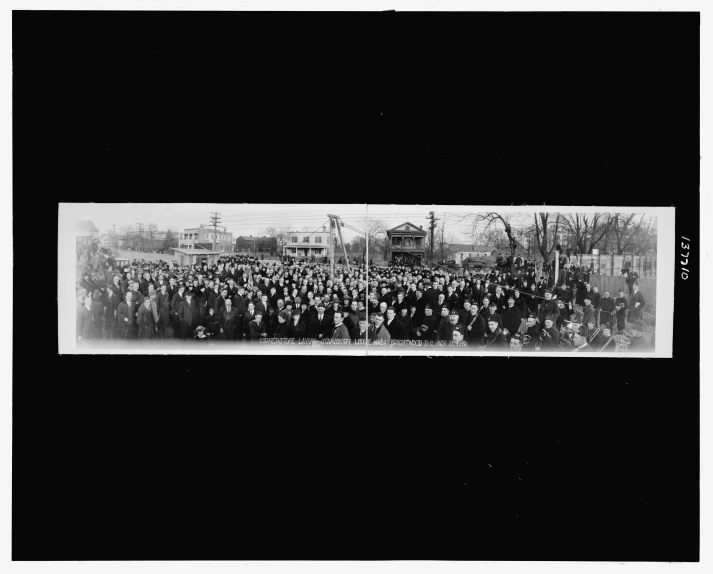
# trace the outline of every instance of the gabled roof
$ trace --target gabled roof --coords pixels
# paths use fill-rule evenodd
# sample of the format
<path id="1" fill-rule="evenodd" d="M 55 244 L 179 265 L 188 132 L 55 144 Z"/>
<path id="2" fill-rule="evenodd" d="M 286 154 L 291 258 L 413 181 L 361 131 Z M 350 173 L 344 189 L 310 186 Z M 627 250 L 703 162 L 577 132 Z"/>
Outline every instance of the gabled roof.
<path id="1" fill-rule="evenodd" d="M 219 251 L 208 251 L 201 249 L 191 249 L 173 248 L 173 251 L 176 252 L 187 255 L 219 255 L 223 253 Z"/>
<path id="2" fill-rule="evenodd" d="M 485 245 L 463 244 L 450 244 L 450 251 L 461 252 L 483 252 L 492 253 L 497 248 Z"/>
<path id="3" fill-rule="evenodd" d="M 387 233 L 389 233 L 395 231 L 406 231 L 401 229 L 403 227 L 407 225 L 413 228 L 412 230 L 409 230 L 409 232 L 413 231 L 426 233 L 426 231 L 411 223 L 407 221 L 387 231 Z"/>
<path id="4" fill-rule="evenodd" d="M 264 236 L 258 236 L 254 237 L 248 236 L 239 236 L 235 239 L 251 240 L 256 241 L 275 240 L 276 242 L 276 238 L 272 237 Z"/>
<path id="5" fill-rule="evenodd" d="M 88 231 L 97 232 L 99 231 L 93 223 L 92 221 L 76 221 L 76 229 L 79 231 Z"/>

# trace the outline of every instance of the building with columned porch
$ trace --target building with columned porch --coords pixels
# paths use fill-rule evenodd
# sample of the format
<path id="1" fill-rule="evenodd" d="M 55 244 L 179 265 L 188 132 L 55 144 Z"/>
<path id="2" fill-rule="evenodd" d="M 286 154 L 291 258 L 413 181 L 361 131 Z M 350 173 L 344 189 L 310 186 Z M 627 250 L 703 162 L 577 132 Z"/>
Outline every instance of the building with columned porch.
<path id="1" fill-rule="evenodd" d="M 289 257 L 293 257 L 298 260 L 310 258 L 314 255 L 315 259 L 324 257 L 331 258 L 332 254 L 332 247 L 330 243 L 330 233 L 327 226 L 323 226 L 321 231 L 315 232 L 301 232 L 293 231 L 288 235 L 287 240 L 283 248 L 283 254 Z"/>
<path id="2" fill-rule="evenodd" d="M 399 265 L 422 266 L 425 258 L 425 247 L 427 231 L 423 230 L 422 226 L 416 226 L 409 222 L 406 222 L 386 232 L 390 255 L 389 262 L 394 265 Z"/>

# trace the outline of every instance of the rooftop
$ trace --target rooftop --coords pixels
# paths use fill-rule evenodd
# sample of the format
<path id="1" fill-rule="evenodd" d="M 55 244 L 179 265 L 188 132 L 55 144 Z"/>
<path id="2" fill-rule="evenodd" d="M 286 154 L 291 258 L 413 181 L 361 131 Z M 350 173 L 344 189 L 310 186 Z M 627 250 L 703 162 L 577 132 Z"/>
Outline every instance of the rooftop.
<path id="1" fill-rule="evenodd" d="M 454 244 L 456 243 L 450 245 L 450 250 L 457 252 L 486 252 L 491 253 L 497 249 L 491 246 L 484 245 L 466 244 Z"/>
<path id="2" fill-rule="evenodd" d="M 93 223 L 92 221 L 77 221 L 76 226 L 77 231 L 88 231 L 97 232 L 99 231 Z"/>
<path id="3" fill-rule="evenodd" d="M 220 255 L 224 253 L 220 251 L 213 251 L 202 249 L 193 249 L 173 248 L 173 251 L 179 253 L 187 255 Z"/>
<path id="4" fill-rule="evenodd" d="M 407 221 L 407 222 L 402 223 L 387 231 L 388 234 L 395 231 L 400 232 L 412 233 L 413 232 L 422 232 L 425 234 L 427 232 L 420 227 L 413 224 Z M 400 228 L 407 225 L 411 228 L 408 232 L 398 229 Z"/>

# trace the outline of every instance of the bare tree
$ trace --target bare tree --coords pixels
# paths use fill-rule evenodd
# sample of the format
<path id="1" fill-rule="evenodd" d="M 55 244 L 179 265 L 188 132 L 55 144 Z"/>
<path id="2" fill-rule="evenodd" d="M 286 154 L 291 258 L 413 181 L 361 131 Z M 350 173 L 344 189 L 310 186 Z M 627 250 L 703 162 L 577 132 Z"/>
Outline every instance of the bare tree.
<path id="1" fill-rule="evenodd" d="M 154 223 L 148 223 L 147 226 L 147 231 L 148 237 L 151 243 L 151 247 L 152 251 L 155 250 L 155 242 L 154 242 L 156 231 L 157 233 L 157 225 Z"/>
<path id="2" fill-rule="evenodd" d="M 119 233 L 119 238 L 124 242 L 130 241 L 135 232 L 134 231 L 133 226 L 129 225 L 124 227 L 120 228 Z"/>
<path id="3" fill-rule="evenodd" d="M 473 232 L 475 233 L 479 223 L 485 223 L 485 231 L 502 223 L 507 238 L 511 257 L 511 272 L 514 272 L 514 268 L 515 250 L 519 244 L 515 236 L 515 230 L 513 229 L 512 222 L 517 214 L 506 213 L 502 214 L 495 212 L 487 212 L 478 215 L 473 225 Z"/>
<path id="4" fill-rule="evenodd" d="M 556 246 L 560 223 L 560 214 L 556 213 L 554 224 L 551 222 L 552 214 L 546 213 L 533 213 L 534 225 L 534 236 L 537 249 L 545 262 L 549 261 L 552 254 Z"/>
<path id="5" fill-rule="evenodd" d="M 277 253 L 281 253 L 283 248 L 287 244 L 290 234 L 290 228 L 285 228 L 269 227 L 264 230 L 260 231 L 259 235 L 262 235 L 276 239 L 277 247 Z"/>
<path id="6" fill-rule="evenodd" d="M 632 223 L 637 214 L 630 214 L 614 213 L 609 216 L 610 220 L 610 228 L 613 234 L 613 238 L 617 254 L 623 254 L 627 248 L 630 242 Z"/>
<path id="7" fill-rule="evenodd" d="M 377 241 L 380 237 L 385 239 L 387 227 L 383 220 L 370 218 L 365 218 L 354 225 L 354 227 L 364 234 L 366 239 L 364 246 L 364 257 L 366 257 L 366 249 L 367 241 L 370 255 L 374 252 L 383 252 L 386 258 L 388 255 L 388 241 L 385 241 L 377 246 Z"/>
<path id="8" fill-rule="evenodd" d="M 166 235 L 164 243 L 164 249 L 168 250 L 169 249 L 174 247 L 178 247 L 178 231 L 173 228 L 167 228 Z"/>

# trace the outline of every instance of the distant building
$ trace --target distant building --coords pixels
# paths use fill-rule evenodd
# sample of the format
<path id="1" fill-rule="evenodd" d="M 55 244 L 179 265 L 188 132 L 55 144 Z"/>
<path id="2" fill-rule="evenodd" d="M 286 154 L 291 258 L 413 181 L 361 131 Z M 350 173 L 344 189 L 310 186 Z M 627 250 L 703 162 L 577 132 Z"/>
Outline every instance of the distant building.
<path id="1" fill-rule="evenodd" d="M 323 226 L 322 231 L 314 232 L 301 232 L 293 231 L 288 235 L 287 240 L 283 248 L 283 254 L 297 259 L 306 258 L 313 256 L 316 258 L 326 257 L 331 258 L 332 254 L 329 238 L 330 233 L 327 229 L 327 226 Z"/>
<path id="2" fill-rule="evenodd" d="M 200 225 L 198 228 L 186 228 L 183 233 L 180 233 L 178 239 L 179 249 L 194 249 L 213 250 L 215 242 L 215 251 L 224 252 L 233 250 L 233 234 L 224 229 L 218 228 L 216 233 L 215 228 Z"/>
<path id="3" fill-rule="evenodd" d="M 260 236 L 239 236 L 235 238 L 234 252 L 249 256 L 257 257 L 258 259 L 262 259 L 266 257 L 271 258 L 277 256 L 277 239 L 274 237 Z"/>
<path id="4" fill-rule="evenodd" d="M 212 265 L 223 252 L 219 251 L 213 251 L 202 249 L 195 249 L 173 248 L 173 256 L 179 265 L 191 265 L 205 261 L 207 264 Z"/>
<path id="5" fill-rule="evenodd" d="M 92 221 L 76 221 L 76 241 L 78 247 L 85 247 L 91 244 L 94 239 L 99 239 L 99 231 Z"/>
<path id="6" fill-rule="evenodd" d="M 417 266 L 422 266 L 425 255 L 425 241 L 427 233 L 421 226 L 416 226 L 409 222 L 406 222 L 386 232 L 389 246 L 391 264 L 401 264 Z"/>
<path id="7" fill-rule="evenodd" d="M 492 256 L 498 250 L 494 247 L 485 245 L 465 244 L 451 244 L 449 247 L 449 252 L 452 259 L 458 264 L 462 264 L 464 260 L 471 258 L 472 260 L 482 259 L 489 256 Z"/>

